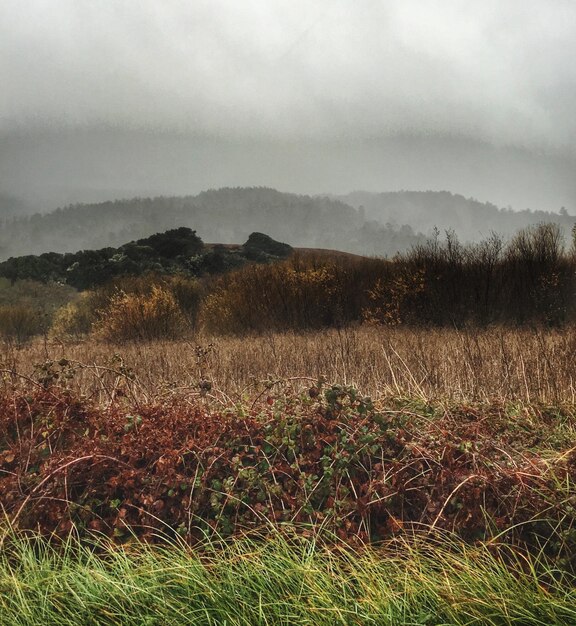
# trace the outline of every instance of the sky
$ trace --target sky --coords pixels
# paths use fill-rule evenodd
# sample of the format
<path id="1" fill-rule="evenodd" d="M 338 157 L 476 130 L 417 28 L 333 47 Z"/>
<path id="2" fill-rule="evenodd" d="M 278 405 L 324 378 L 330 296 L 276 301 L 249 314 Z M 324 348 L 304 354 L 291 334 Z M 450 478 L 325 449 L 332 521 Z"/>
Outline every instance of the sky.
<path id="1" fill-rule="evenodd" d="M 0 185 L 24 194 L 34 188 L 37 198 L 51 187 L 54 197 L 106 189 L 113 193 L 147 187 L 162 192 L 198 191 L 211 185 L 275 183 L 289 191 L 323 192 L 370 188 L 455 188 L 450 190 L 509 205 L 573 203 L 576 214 L 576 189 L 570 175 L 576 162 L 576 7 L 574 0 L 291 0 L 0 0 Z M 176 146 L 179 151 L 182 175 L 161 168 Z M 45 163 L 52 150 L 55 162 Z M 317 167 L 317 181 L 309 172 Z"/>

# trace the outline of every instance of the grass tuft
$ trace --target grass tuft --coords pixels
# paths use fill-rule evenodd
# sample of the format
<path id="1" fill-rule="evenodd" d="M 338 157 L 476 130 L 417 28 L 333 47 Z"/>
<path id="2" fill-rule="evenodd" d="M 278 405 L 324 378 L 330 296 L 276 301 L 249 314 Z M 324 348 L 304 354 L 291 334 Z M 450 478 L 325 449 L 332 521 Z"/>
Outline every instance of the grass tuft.
<path id="1" fill-rule="evenodd" d="M 291 538 L 276 532 L 273 536 L 238 539 L 230 543 L 206 542 L 192 551 L 179 543 L 154 547 L 136 542 L 119 548 L 106 542 L 95 545 L 81 544 L 71 538 L 56 547 L 33 535 L 11 534 L 0 558 L 0 611 L 2 625 L 87 624 L 159 625 L 180 624 L 252 626 L 281 624 L 348 625 L 368 624 L 461 625 L 511 625 L 574 624 L 576 620 L 576 589 L 543 561 L 530 557 L 512 559 L 510 554 L 484 545 L 469 547 L 445 535 L 438 540 L 424 535 L 390 542 L 376 549 L 327 545 L 313 539 Z"/>

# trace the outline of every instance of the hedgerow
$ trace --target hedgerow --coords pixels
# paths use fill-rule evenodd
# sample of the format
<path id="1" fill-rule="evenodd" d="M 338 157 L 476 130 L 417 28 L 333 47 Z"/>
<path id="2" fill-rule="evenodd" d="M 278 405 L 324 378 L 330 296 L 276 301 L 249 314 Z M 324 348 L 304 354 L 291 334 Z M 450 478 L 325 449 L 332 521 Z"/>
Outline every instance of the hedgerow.
<path id="1" fill-rule="evenodd" d="M 0 503 L 11 526 L 59 534 L 99 532 L 122 540 L 134 535 L 151 540 L 156 533 L 177 534 L 192 542 L 211 529 L 225 536 L 256 528 L 284 524 L 322 526 L 347 541 L 374 541 L 417 526 L 454 531 L 467 540 L 486 539 L 506 533 L 507 539 L 533 545 L 544 543 L 567 563 L 572 559 L 576 496 L 576 455 L 569 437 L 560 432 L 537 452 L 533 447 L 544 428 L 552 432 L 559 418 L 558 412 L 540 410 L 512 420 L 505 405 L 461 406 L 449 410 L 393 399 L 379 408 L 351 387 L 316 383 L 303 394 L 268 381 L 251 405 L 220 408 L 209 400 L 210 385 L 205 384 L 195 396 L 136 405 L 119 386 L 105 408 L 67 390 L 60 381 L 72 372 L 65 360 L 58 366 L 44 368 L 44 377 L 27 388 L 3 392 L 0 401 Z M 554 546 L 547 540 L 552 526 L 555 530 Z"/>

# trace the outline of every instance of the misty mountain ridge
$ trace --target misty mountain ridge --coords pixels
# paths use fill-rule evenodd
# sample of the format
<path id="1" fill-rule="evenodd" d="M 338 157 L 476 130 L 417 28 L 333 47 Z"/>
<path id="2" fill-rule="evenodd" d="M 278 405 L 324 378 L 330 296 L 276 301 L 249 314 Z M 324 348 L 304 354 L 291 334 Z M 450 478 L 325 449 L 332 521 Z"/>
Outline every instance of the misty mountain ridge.
<path id="1" fill-rule="evenodd" d="M 49 252 L 70 252 L 121 246 L 124 242 L 144 238 L 158 232 L 181 227 L 195 229 L 203 241 L 227 244 L 244 241 L 254 231 L 266 232 L 276 240 L 289 242 L 294 247 L 331 249 L 365 255 L 391 256 L 421 242 L 437 228 L 441 231 L 453 229 L 462 241 L 477 241 L 492 231 L 508 236 L 529 225 L 542 222 L 558 222 L 568 234 L 576 219 L 565 212 L 515 211 L 446 191 L 402 191 L 377 193 L 358 191 L 342 196 L 313 196 L 284 193 L 268 187 L 227 187 L 207 190 L 195 196 L 162 196 L 70 205 L 48 213 L 18 216 L 5 212 L 0 233 L 0 258 Z"/>
<path id="2" fill-rule="evenodd" d="M 407 224 L 416 230 L 429 236 L 435 227 L 441 231 L 454 230 L 462 242 L 474 242 L 483 239 L 493 231 L 505 237 L 510 237 L 522 228 L 539 223 L 553 222 L 563 226 L 565 230 L 571 229 L 575 221 L 574 216 L 569 215 L 563 206 L 558 213 L 539 210 L 513 210 L 509 207 L 501 208 L 489 202 L 484 202 L 447 191 L 403 191 L 379 192 L 355 191 L 348 194 L 334 197 L 360 210 L 366 219 L 394 225 Z"/>
<path id="3" fill-rule="evenodd" d="M 314 197 L 280 192 L 274 189 L 262 187 L 226 188 L 204 191 L 196 196 L 137 198 L 92 204 L 75 204 L 44 214 L 40 214 L 4 221 L 0 234 L 0 254 L 2 258 L 48 252 L 72 252 L 82 248 L 88 250 L 119 246 L 127 241 L 147 237 L 155 233 L 184 226 L 195 229 L 203 241 L 227 244 L 244 241 L 254 231 L 265 232 L 276 240 L 288 242 L 295 247 L 332 249 L 355 253 L 374 255 L 393 254 L 423 240 L 409 226 L 395 227 L 366 221 L 358 210 L 340 201 L 326 197 Z"/>

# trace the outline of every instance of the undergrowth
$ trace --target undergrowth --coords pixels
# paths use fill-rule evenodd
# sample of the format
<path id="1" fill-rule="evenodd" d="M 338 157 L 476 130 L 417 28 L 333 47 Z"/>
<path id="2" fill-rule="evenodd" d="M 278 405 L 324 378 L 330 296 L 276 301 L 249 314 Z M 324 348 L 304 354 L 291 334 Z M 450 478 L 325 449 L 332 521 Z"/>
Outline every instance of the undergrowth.
<path id="1" fill-rule="evenodd" d="M 227 537 L 252 529 L 283 524 L 321 526 L 348 543 L 374 542 L 422 525 L 452 532 L 469 541 L 488 540 L 505 532 L 509 542 L 544 550 L 568 570 L 574 563 L 576 452 L 574 448 L 574 413 L 571 409 L 501 403 L 444 405 L 393 397 L 377 404 L 351 386 L 327 384 L 322 378 L 297 389 L 294 381 L 264 380 L 255 388 L 252 402 L 226 404 L 207 380 L 200 381 L 194 393 L 178 391 L 142 403 L 131 390 L 139 383 L 120 359 L 116 369 L 94 370 L 97 376 L 116 375 L 106 404 L 96 403 L 67 387 L 78 366 L 64 359 L 58 364 L 44 364 L 31 379 L 0 394 L 0 503 L 6 519 L 13 527 L 57 535 L 101 533 L 121 542 L 134 535 L 151 541 L 157 533 L 181 537 L 192 545 L 208 531 Z"/>
<path id="2" fill-rule="evenodd" d="M 381 396 L 376 402 L 349 384 L 329 384 L 324 376 L 255 379 L 240 393 L 228 395 L 209 378 L 213 345 L 194 347 L 194 381 L 158 387 L 155 394 L 143 386 L 136 371 L 117 355 L 102 365 L 62 359 L 40 362 L 29 375 L 4 366 L 0 405 L 0 625 L 69 624 L 228 624 L 232 625 L 345 624 L 498 625 L 575 624 L 576 519 L 574 405 L 501 400 L 444 402 L 401 394 Z"/>

